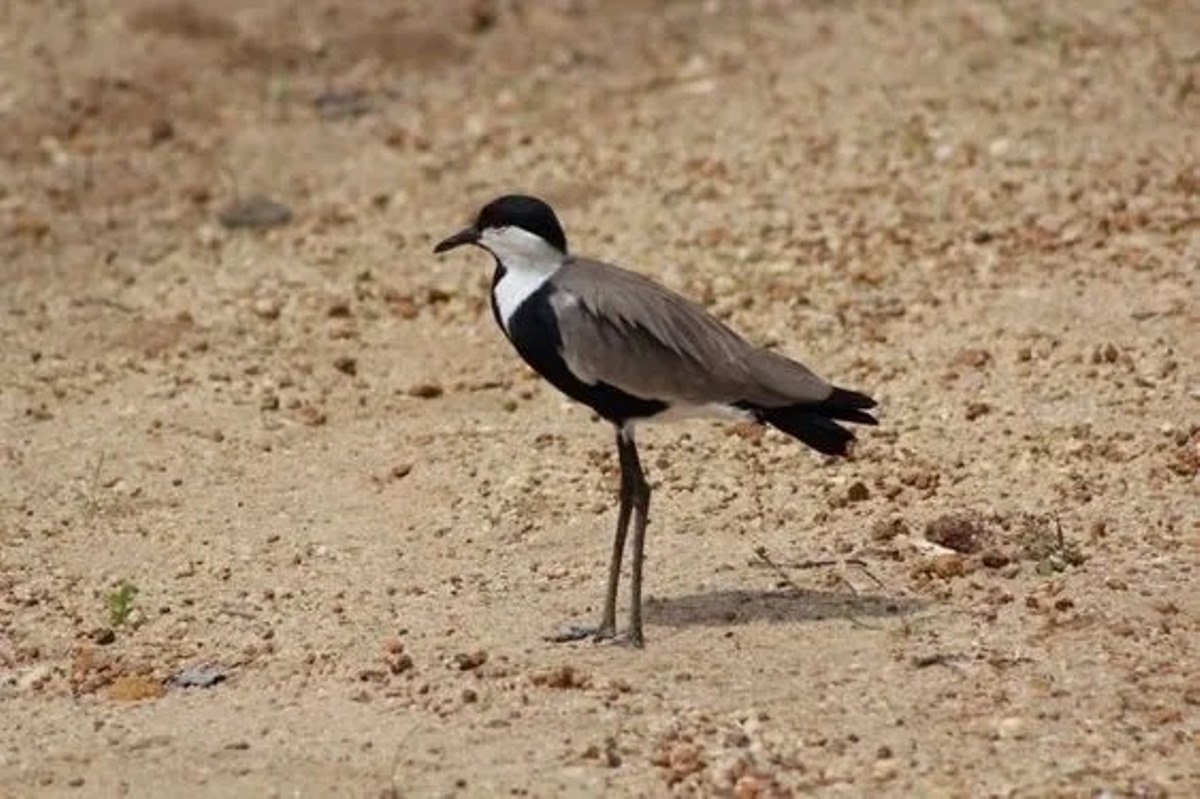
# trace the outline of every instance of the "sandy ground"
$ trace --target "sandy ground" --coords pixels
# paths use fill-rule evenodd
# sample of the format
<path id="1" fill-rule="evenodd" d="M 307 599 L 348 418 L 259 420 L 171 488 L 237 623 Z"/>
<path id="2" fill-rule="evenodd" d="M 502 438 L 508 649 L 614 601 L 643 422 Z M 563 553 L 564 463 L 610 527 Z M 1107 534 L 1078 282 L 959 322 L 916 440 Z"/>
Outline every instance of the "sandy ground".
<path id="1" fill-rule="evenodd" d="M 1200 5 L 1194 2 L 560 2 L 5 2 L 0 8 L 0 796 L 560 796 L 1200 796 Z M 485 304 L 491 264 L 479 253 L 434 259 L 429 248 L 493 196 L 519 188 L 554 201 L 577 252 L 630 264 L 704 303 L 740 330 L 880 399 L 882 426 L 862 433 L 854 460 L 833 464 L 775 433 L 703 422 L 645 430 L 641 446 L 652 484 L 646 650 L 543 642 L 560 624 L 597 617 L 611 537 L 616 470 L 610 430 L 539 382 L 508 349 Z M 270 229 L 229 227 L 228 210 L 259 194 L 288 206 L 292 219 Z M 208 688 L 179 683 L 203 675 L 224 677 Z"/>

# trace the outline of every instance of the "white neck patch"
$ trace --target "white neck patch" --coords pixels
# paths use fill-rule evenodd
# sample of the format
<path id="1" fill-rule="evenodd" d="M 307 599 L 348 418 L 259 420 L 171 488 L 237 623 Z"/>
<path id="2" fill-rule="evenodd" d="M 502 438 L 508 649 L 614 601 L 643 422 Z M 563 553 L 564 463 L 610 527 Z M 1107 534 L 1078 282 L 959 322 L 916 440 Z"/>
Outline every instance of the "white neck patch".
<path id="1" fill-rule="evenodd" d="M 564 263 L 566 255 L 538 236 L 518 227 L 509 226 L 501 228 L 490 228 L 483 230 L 478 243 L 494 255 L 505 269 L 505 274 L 493 288 L 493 295 L 504 329 L 508 332 L 510 318 L 524 302 L 544 284 Z"/>

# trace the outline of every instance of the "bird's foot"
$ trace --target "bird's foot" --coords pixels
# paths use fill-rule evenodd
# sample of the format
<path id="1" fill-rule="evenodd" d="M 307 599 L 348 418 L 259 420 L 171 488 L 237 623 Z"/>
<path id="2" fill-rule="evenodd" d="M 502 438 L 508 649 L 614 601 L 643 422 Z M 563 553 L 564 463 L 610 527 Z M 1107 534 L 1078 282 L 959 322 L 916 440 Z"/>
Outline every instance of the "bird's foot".
<path id="1" fill-rule="evenodd" d="M 596 643 L 617 642 L 619 638 L 624 638 L 624 636 L 617 636 L 614 625 L 591 625 L 571 624 L 562 628 L 555 634 L 550 636 L 546 639 L 553 643 L 565 643 L 591 639 Z"/>

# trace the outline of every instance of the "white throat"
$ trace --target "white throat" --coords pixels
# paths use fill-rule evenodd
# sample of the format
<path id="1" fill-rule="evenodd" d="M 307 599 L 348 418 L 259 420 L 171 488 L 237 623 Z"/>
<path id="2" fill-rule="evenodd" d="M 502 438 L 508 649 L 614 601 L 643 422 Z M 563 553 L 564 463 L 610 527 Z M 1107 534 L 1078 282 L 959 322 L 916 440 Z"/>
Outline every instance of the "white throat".
<path id="1" fill-rule="evenodd" d="M 561 268 L 566 258 L 565 254 L 538 236 L 518 227 L 509 226 L 501 228 L 488 228 L 482 231 L 478 243 L 494 255 L 504 268 L 504 275 L 493 288 L 493 296 L 504 331 L 509 332 L 509 321 L 520 306 Z"/>

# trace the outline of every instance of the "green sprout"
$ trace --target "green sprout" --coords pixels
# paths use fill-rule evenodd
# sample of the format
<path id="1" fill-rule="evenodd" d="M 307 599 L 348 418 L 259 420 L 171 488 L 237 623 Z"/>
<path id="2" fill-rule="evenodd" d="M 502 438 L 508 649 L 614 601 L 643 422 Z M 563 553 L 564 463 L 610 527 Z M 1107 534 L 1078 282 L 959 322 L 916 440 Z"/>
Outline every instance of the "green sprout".
<path id="1" fill-rule="evenodd" d="M 119 626 L 125 623 L 133 612 L 135 599 L 138 593 L 138 587 L 125 580 L 121 580 L 107 596 L 107 602 L 110 613 L 111 622 L 113 626 Z"/>

